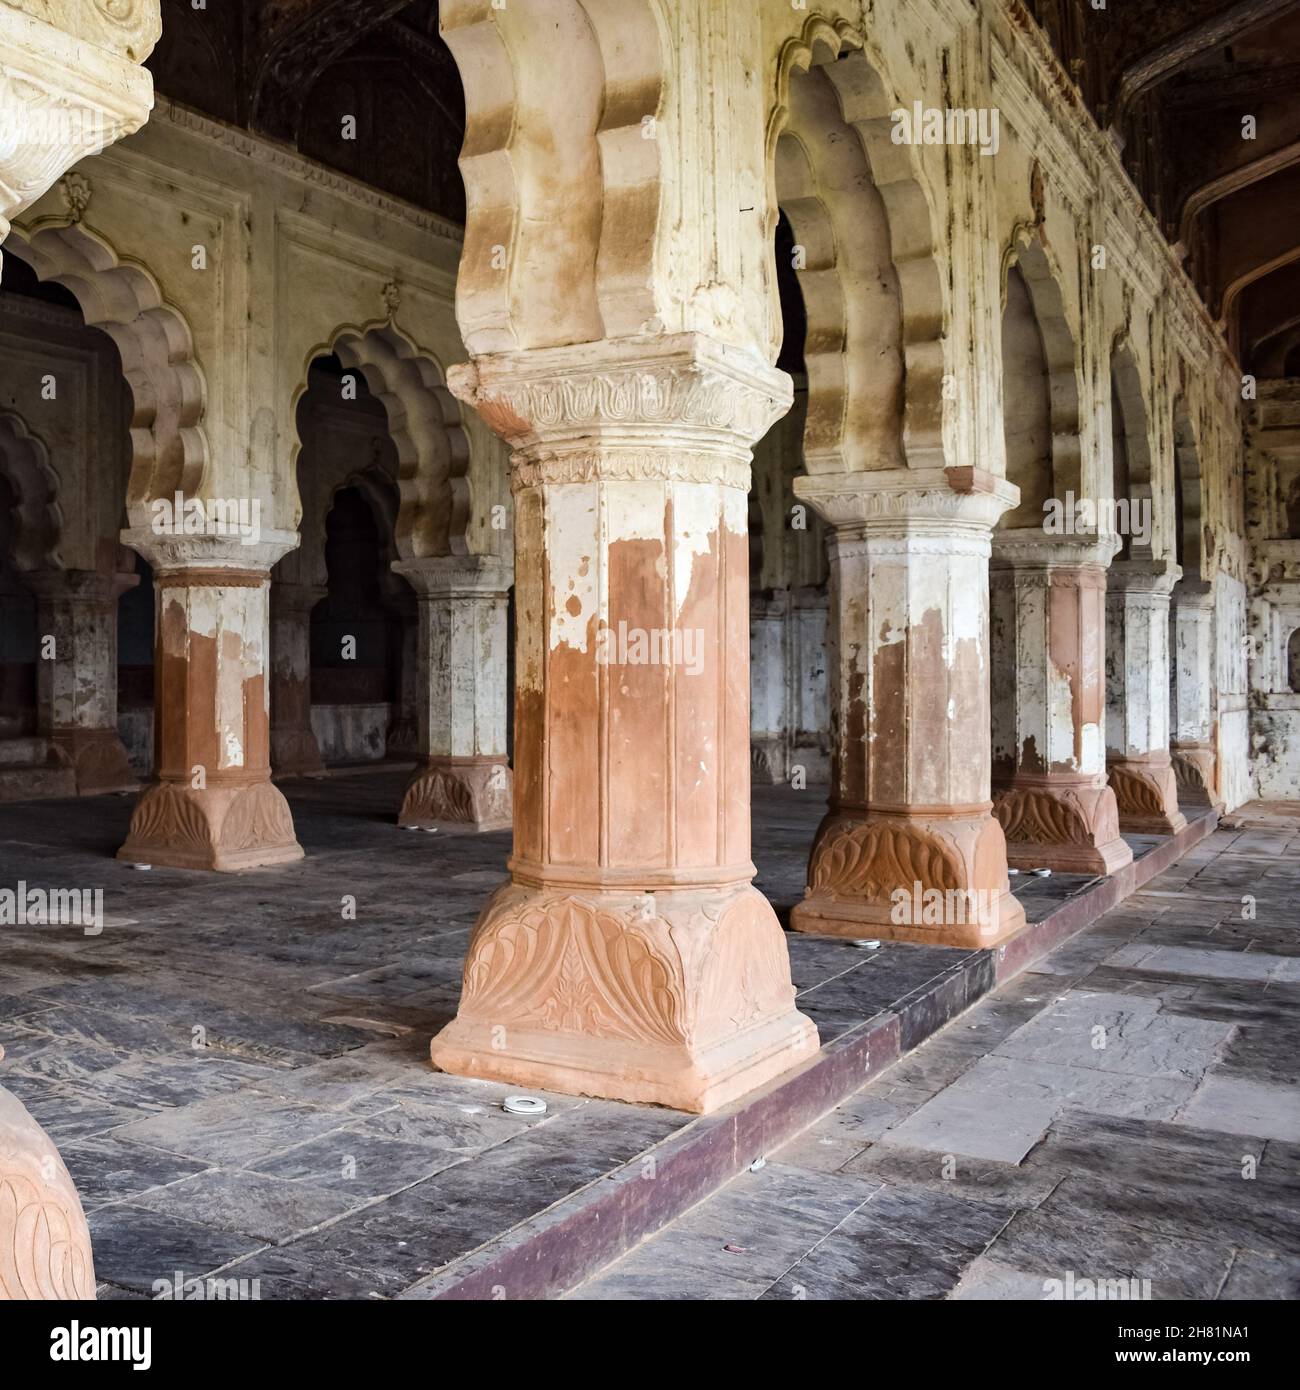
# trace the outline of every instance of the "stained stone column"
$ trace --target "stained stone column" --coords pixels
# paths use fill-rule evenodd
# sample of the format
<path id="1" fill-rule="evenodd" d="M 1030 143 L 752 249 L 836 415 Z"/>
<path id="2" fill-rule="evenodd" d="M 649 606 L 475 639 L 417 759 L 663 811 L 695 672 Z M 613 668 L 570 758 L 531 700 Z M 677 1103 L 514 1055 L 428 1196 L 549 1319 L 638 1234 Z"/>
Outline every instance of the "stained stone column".
<path id="1" fill-rule="evenodd" d="M 236 870 L 287 862 L 301 857 L 288 804 L 270 780 L 268 661 L 270 568 L 298 541 L 294 533 L 265 532 L 257 545 L 231 538 L 159 536 L 147 531 L 123 532 L 123 541 L 143 553 L 153 566 L 156 597 L 155 656 L 155 781 L 138 802 L 119 859 L 178 868 Z"/>
<path id="2" fill-rule="evenodd" d="M 419 760 L 399 813 L 399 825 L 432 827 L 442 823 L 460 823 L 482 830 L 502 829 L 511 825 L 511 772 L 506 754 L 507 650 L 507 604 L 511 575 L 508 567 L 489 557 L 466 556 L 400 561 L 393 567 L 415 587 L 418 598 L 418 699 Z"/>
<path id="3" fill-rule="evenodd" d="M 788 629 L 790 598 L 788 591 L 781 590 L 770 596 L 761 592 L 750 596 L 751 740 L 752 773 L 755 780 L 769 784 L 784 783 L 789 776 L 790 722 Z"/>
<path id="4" fill-rule="evenodd" d="M 991 579 L 994 811 L 1006 834 L 1008 861 L 1013 866 L 1107 875 L 1132 862 L 1132 851 L 1121 837 L 1115 796 L 1108 784 L 1105 757 L 1104 701 L 1106 567 L 1120 544 L 1117 537 L 1065 539 L 1034 530 L 994 531 Z"/>
<path id="5" fill-rule="evenodd" d="M 38 637 L 43 646 L 37 663 L 39 732 L 67 754 L 74 769 L 78 794 L 85 795 L 136 788 L 137 784 L 117 728 L 117 606 L 120 595 L 138 582 L 137 574 L 102 574 L 96 571 L 66 570 L 28 574 L 23 581 L 38 597 Z M 44 643 L 52 643 L 47 657 Z"/>
<path id="6" fill-rule="evenodd" d="M 1106 606 L 1106 737 L 1109 780 L 1118 802 L 1121 829 L 1134 834 L 1177 834 L 1187 823 L 1178 808 L 1177 787 L 1169 750 L 1170 689 L 1169 658 L 1170 593 L 1182 571 L 1170 561 L 1126 561 L 1112 564 L 1108 574 Z"/>
<path id="7" fill-rule="evenodd" d="M 1205 807 L 1222 804 L 1218 789 L 1217 762 L 1213 733 L 1214 601 L 1212 585 L 1203 581 L 1181 579 L 1174 587 L 1171 598 L 1172 679 L 1171 684 L 1172 724 L 1171 755 L 1179 800 L 1189 805 Z"/>
<path id="8" fill-rule="evenodd" d="M 325 767 L 311 722 L 311 613 L 328 592 L 326 587 L 272 581 L 271 589 L 270 647 L 271 659 L 270 713 L 271 727 L 271 765 L 276 776 L 299 776 L 323 773 Z"/>
<path id="9" fill-rule="evenodd" d="M 400 616 L 402 621 L 399 684 L 397 706 L 389 724 L 386 743 L 386 755 L 390 758 L 417 758 L 420 752 L 419 719 L 421 672 L 419 661 L 419 619 L 418 603 L 414 594 L 409 591 L 399 597 L 386 601 Z"/>
<path id="10" fill-rule="evenodd" d="M 746 354 L 695 334 L 488 355 L 450 373 L 449 385 L 511 443 L 516 535 L 516 717 L 514 843 L 510 881 L 490 900 L 471 938 L 458 1017 L 433 1041 L 432 1060 L 445 1070 L 539 1087 L 703 1111 L 718 1107 L 808 1057 L 817 1046 L 816 1029 L 796 1011 L 785 942 L 773 909 L 753 886 L 750 854 L 747 494 L 751 445 L 790 403 L 789 379 Z"/>
<path id="11" fill-rule="evenodd" d="M 811 852 L 806 898 L 791 914 L 796 930 L 854 937 L 869 936 L 983 947 L 1004 939 L 1024 923 L 1023 909 L 1010 893 L 1004 833 L 991 812 L 988 575 L 991 526 L 1015 500 L 1017 490 L 1002 479 L 969 470 L 917 470 L 816 476 L 796 480 L 796 492 L 826 517 L 831 568 L 830 658 L 833 742 L 831 799 Z"/>

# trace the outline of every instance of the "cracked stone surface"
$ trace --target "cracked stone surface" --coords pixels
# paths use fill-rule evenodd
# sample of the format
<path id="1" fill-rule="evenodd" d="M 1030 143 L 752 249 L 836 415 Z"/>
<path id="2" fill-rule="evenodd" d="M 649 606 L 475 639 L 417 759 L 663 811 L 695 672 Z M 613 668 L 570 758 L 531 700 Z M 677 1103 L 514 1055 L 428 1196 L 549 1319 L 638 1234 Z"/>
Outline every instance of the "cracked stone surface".
<path id="1" fill-rule="evenodd" d="M 963 1015 L 775 1154 L 574 1291 L 572 1298 L 1042 1299 L 1058 1295 L 1068 1277 L 1107 1282 L 1112 1295 L 1160 1300 L 1300 1298 L 1300 1066 L 1299 919 L 1293 907 L 1300 884 L 1300 824 L 1246 809 L 1146 889 Z M 801 1210 L 781 1197 L 802 1191 L 817 1197 Z M 1253 916 L 1242 915 L 1246 895 L 1254 898 Z"/>

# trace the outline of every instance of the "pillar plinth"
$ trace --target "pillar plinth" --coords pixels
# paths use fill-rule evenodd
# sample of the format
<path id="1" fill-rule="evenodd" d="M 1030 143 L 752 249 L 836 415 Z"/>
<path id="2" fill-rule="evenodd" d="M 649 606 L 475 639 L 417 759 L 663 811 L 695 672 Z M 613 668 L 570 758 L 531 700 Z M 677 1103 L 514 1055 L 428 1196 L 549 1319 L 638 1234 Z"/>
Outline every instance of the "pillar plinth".
<path id="1" fill-rule="evenodd" d="M 1186 577 L 1174 586 L 1171 597 L 1170 639 L 1172 644 L 1171 735 L 1170 749 L 1179 800 L 1193 807 L 1224 806 L 1219 794 L 1213 722 L 1214 618 L 1214 596 L 1211 584 Z"/>
<path id="2" fill-rule="evenodd" d="M 750 616 L 751 703 L 751 755 L 753 780 L 768 784 L 779 784 L 789 780 L 790 750 L 788 628 L 790 597 L 787 591 L 779 591 L 773 596 L 761 593 L 751 595 Z"/>
<path id="3" fill-rule="evenodd" d="M 0 1087 L 0 1236 L 0 1300 L 95 1300 L 96 1288 L 90 1235 L 79 1196 L 57 1148 L 17 1098 Z"/>
<path id="4" fill-rule="evenodd" d="M 417 590 L 418 662 L 417 708 L 419 757 L 399 813 L 400 825 L 423 827 L 456 824 L 480 830 L 506 829 L 512 824 L 512 776 L 506 753 L 507 649 L 507 603 L 512 576 L 509 567 L 490 557 L 466 556 L 401 561 L 393 566 Z"/>
<path id="5" fill-rule="evenodd" d="M 41 571 L 23 577 L 38 598 L 38 630 L 44 648 L 37 665 L 39 732 L 66 754 L 75 772 L 77 793 L 84 795 L 135 789 L 138 785 L 117 728 L 117 603 L 121 594 L 138 583 L 137 574 L 102 574 L 94 570 Z"/>
<path id="6" fill-rule="evenodd" d="M 236 870 L 282 863 L 302 858 L 287 801 L 270 780 L 268 672 L 270 567 L 298 541 L 293 533 L 264 533 L 259 543 L 246 545 L 236 538 L 161 536 L 148 531 L 128 531 L 122 539 L 145 555 L 155 569 L 155 713 L 156 781 L 145 791 L 133 814 L 128 837 L 117 857 L 130 862 L 189 869 Z"/>
<path id="7" fill-rule="evenodd" d="M 324 764 L 311 722 L 311 613 L 328 592 L 327 587 L 272 581 L 270 631 L 271 655 L 270 714 L 271 765 L 276 776 L 303 776 L 324 773 Z"/>
<path id="8" fill-rule="evenodd" d="M 458 1017 L 433 1040 L 432 1060 L 445 1070 L 564 1091 L 706 1111 L 726 1103 L 810 1056 L 818 1044 L 814 1024 L 796 1011 L 784 937 L 770 904 L 753 888 L 750 855 L 747 493 L 751 444 L 790 403 L 789 379 L 744 354 L 692 334 L 495 355 L 453 372 L 448 384 L 513 445 L 517 622 L 514 841 L 510 881 L 489 902 L 471 938 Z"/>
<path id="9" fill-rule="evenodd" d="M 1018 494 L 1013 485 L 975 470 L 918 470 L 819 475 L 796 480 L 796 493 L 818 509 L 830 524 L 830 649 L 833 747 L 831 800 L 810 855 L 806 898 L 791 915 L 797 930 L 855 937 L 864 936 L 986 947 L 1004 939 L 1024 924 L 1024 910 L 1010 893 L 1004 832 L 990 811 L 988 574 L 991 527 Z"/>
<path id="10" fill-rule="evenodd" d="M 1121 830 L 1138 834 L 1176 834 L 1187 825 L 1179 809 L 1176 779 L 1169 749 L 1170 691 L 1169 631 L 1170 594 L 1182 571 L 1173 562 L 1140 560 L 1113 563 L 1108 573 L 1106 607 L 1106 735 L 1109 781 L 1118 803 Z"/>
<path id="11" fill-rule="evenodd" d="M 1121 837 L 1115 796 L 1107 781 L 1104 732 L 1104 690 L 1106 567 L 1118 547 L 1118 538 L 1061 538 L 1038 529 L 994 531 L 991 583 L 994 811 L 1006 835 L 1009 864 L 1022 869 L 1044 867 L 1066 872 L 1109 874 L 1132 862 L 1132 851 Z"/>

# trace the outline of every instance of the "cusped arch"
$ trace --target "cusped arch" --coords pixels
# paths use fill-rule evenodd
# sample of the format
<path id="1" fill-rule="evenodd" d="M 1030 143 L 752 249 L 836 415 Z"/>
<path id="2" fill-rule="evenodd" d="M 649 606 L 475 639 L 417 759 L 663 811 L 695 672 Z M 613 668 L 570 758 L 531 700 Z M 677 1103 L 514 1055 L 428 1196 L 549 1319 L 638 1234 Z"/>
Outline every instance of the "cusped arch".
<path id="1" fill-rule="evenodd" d="M 30 431 L 21 416 L 14 412 L 0 412 L 0 473 L 11 486 L 16 501 L 13 509 L 14 529 L 12 560 L 15 569 L 24 574 L 63 568 L 58 551 L 63 529 L 63 516 L 59 501 L 59 479 L 49 460 L 47 447 L 41 439 Z"/>
<path id="2" fill-rule="evenodd" d="M 396 483 L 382 468 L 372 466 L 352 470 L 331 484 L 325 496 L 324 503 L 312 525 L 313 539 L 318 542 L 320 555 L 324 557 L 328 517 L 341 493 L 350 490 L 356 491 L 365 503 L 375 523 L 382 553 L 379 581 L 386 598 L 393 599 L 409 594 L 411 589 L 391 567 L 401 557 L 396 541 L 396 530 L 400 507 L 400 500 Z"/>
<path id="3" fill-rule="evenodd" d="M 498 5 L 489 0 L 441 0 L 439 29 L 459 68 L 465 92 L 466 130 L 459 163 L 466 188 L 467 222 L 457 285 L 457 316 L 466 346 L 473 355 L 635 334 L 655 317 L 664 140 L 646 138 L 645 121 L 660 112 L 670 46 L 658 5 L 651 0 L 531 0 L 526 4 Z M 564 54 L 562 76 L 555 66 L 556 53 Z"/>
<path id="4" fill-rule="evenodd" d="M 109 242 L 80 223 L 64 225 L 38 225 L 28 233 L 15 226 L 5 244 L 32 267 L 38 278 L 60 284 L 76 297 L 86 324 L 104 331 L 114 341 L 132 397 L 131 460 L 126 503 L 131 526 L 149 526 L 151 501 L 181 493 L 201 496 L 209 468 L 209 447 L 203 424 L 206 399 L 206 381 L 194 355 L 192 332 L 181 311 L 167 301 L 156 278 L 140 263 L 120 257 Z"/>
<path id="5" fill-rule="evenodd" d="M 1048 423 L 1050 433 L 1048 461 L 1050 476 L 1047 480 L 1049 494 L 1062 499 L 1069 492 L 1078 497 L 1083 495 L 1079 353 L 1062 294 L 1059 268 L 1033 228 L 1020 228 L 1004 252 L 1001 269 L 1001 303 L 1005 319 L 1013 276 L 1018 272 L 1027 293 L 1046 378 Z M 1015 391 L 1015 384 L 1007 382 L 1005 369 L 1003 375 L 1004 412 L 1009 392 Z"/>
<path id="6" fill-rule="evenodd" d="M 912 147 L 892 140 L 897 99 L 868 55 L 865 37 L 848 24 L 811 16 L 798 37 L 787 40 L 778 59 L 776 100 L 767 122 L 768 244 L 772 248 L 779 210 L 786 210 L 806 258 L 799 275 L 808 315 L 809 408 L 805 455 L 809 472 L 943 466 L 943 387 L 947 309 L 936 249 L 933 211 Z M 771 342 L 780 341 L 779 311 L 773 294 Z"/>
<path id="7" fill-rule="evenodd" d="M 345 325 L 307 355 L 302 381 L 293 403 L 296 420 L 298 404 L 307 391 L 310 364 L 321 356 L 335 355 L 347 370 L 361 373 L 371 393 L 383 404 L 398 460 L 397 487 L 400 501 L 394 529 L 399 557 L 409 559 L 466 554 L 470 501 L 468 476 L 469 446 L 457 402 L 447 389 L 443 372 L 434 355 L 423 351 L 389 320 L 358 327 Z M 295 438 L 291 467 L 295 478 L 302 439 Z"/>

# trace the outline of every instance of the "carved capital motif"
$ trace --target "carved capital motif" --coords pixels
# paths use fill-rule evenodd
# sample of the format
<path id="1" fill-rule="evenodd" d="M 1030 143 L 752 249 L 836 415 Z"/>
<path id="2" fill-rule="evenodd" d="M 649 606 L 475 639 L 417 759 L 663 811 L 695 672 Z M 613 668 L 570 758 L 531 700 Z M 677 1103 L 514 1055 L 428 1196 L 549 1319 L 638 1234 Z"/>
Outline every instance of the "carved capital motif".
<path id="1" fill-rule="evenodd" d="M 1019 490 L 1012 484 L 991 475 L 965 478 L 966 469 L 893 469 L 873 472 L 812 474 L 794 479 L 795 494 L 812 505 L 832 527 L 869 534 L 947 534 L 960 527 L 986 535 L 1004 512 L 1018 502 Z"/>
<path id="2" fill-rule="evenodd" d="M 450 370 L 447 384 L 454 395 L 470 404 L 517 452 L 515 464 L 525 480 L 581 481 L 604 476 L 659 479 L 683 476 L 693 481 L 725 481 L 735 486 L 736 464 L 748 466 L 748 449 L 790 407 L 790 378 L 730 348 L 697 335 L 686 334 L 662 338 L 599 343 L 494 355 Z"/>
<path id="3" fill-rule="evenodd" d="M 95 1299 L 96 1289 L 90 1235 L 77 1191 L 55 1146 L 14 1095 L 0 1087 L 0 1300 Z"/>
<path id="4" fill-rule="evenodd" d="M 108 51 L 133 63 L 142 63 L 148 58 L 161 34 L 160 0 L 0 0 L 0 4 L 45 22 L 65 34 Z"/>

